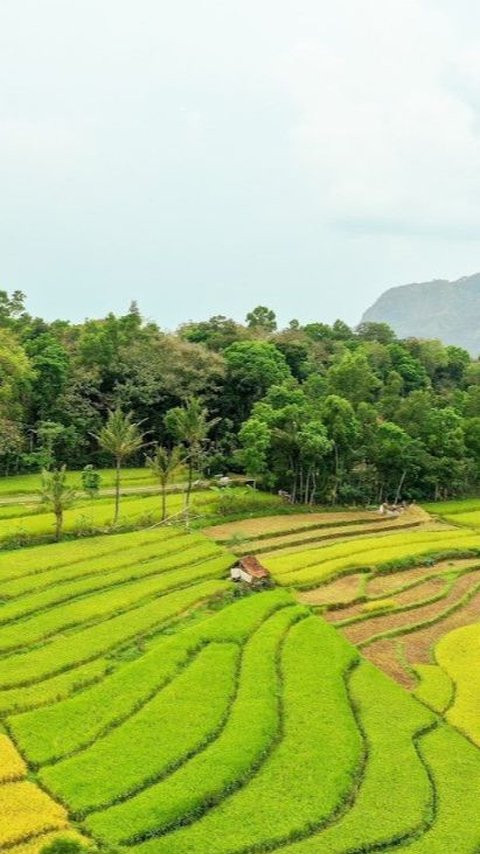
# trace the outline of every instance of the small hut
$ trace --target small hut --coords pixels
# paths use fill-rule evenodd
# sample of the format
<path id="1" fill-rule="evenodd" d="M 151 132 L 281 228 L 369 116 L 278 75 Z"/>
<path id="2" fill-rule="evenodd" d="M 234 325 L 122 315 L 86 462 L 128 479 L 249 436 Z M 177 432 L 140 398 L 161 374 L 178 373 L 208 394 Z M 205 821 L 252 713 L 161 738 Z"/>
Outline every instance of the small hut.
<path id="1" fill-rule="evenodd" d="M 236 566 L 231 569 L 231 578 L 235 581 L 242 581 L 257 586 L 268 586 L 271 582 L 270 572 L 262 565 L 254 555 L 249 555 L 242 558 Z"/>

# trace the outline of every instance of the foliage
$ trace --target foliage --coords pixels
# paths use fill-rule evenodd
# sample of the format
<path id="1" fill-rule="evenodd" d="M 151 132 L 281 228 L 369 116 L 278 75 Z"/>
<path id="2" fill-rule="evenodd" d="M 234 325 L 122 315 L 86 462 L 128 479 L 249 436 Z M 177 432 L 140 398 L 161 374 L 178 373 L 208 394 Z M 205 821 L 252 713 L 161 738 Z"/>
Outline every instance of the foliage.
<path id="1" fill-rule="evenodd" d="M 98 494 L 101 482 L 101 476 L 99 472 L 95 470 L 92 465 L 86 465 L 82 471 L 81 476 L 82 489 L 88 496 L 92 497 Z"/>
<path id="2" fill-rule="evenodd" d="M 125 414 L 119 408 L 109 412 L 106 424 L 102 428 L 97 438 L 102 449 L 115 458 L 117 474 L 115 488 L 115 502 L 114 525 L 118 521 L 120 498 L 120 471 L 123 461 L 141 448 L 143 443 L 143 436 L 140 431 L 139 424 L 134 422 L 132 413 Z"/>
<path id="3" fill-rule="evenodd" d="M 146 456 L 146 465 L 150 470 L 152 474 L 159 483 L 162 491 L 162 520 L 165 520 L 167 513 L 166 503 L 167 493 L 167 486 L 177 471 L 182 461 L 182 453 L 180 447 L 175 447 L 171 450 L 161 446 L 157 445 L 152 456 Z"/>
<path id="4" fill-rule="evenodd" d="M 66 465 L 52 471 L 44 470 L 42 476 L 41 503 L 50 508 L 54 514 L 55 518 L 55 541 L 59 540 L 62 532 L 64 511 L 72 505 L 76 497 L 76 491 L 67 485 L 67 480 Z"/>

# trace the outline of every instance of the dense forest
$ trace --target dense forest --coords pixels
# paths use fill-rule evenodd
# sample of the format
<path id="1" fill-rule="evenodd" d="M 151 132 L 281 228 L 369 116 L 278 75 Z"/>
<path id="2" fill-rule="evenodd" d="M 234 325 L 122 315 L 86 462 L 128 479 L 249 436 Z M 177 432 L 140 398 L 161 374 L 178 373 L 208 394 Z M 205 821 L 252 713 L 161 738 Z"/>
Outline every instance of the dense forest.
<path id="1" fill-rule="evenodd" d="M 126 314 L 76 324 L 58 319 L 49 323 L 26 312 L 24 294 L 0 292 L 0 465 L 2 474 L 36 471 L 65 463 L 73 470 L 112 463 L 96 440 L 110 411 L 121 410 L 141 425 L 145 443 L 128 462 L 141 465 L 153 444 L 170 449 L 181 439 L 175 431 L 175 412 L 200 405 L 204 431 L 196 448 L 195 469 L 209 476 L 229 472 L 243 473 L 269 490 L 285 490 L 297 501 L 353 504 L 402 499 L 437 498 L 474 491 L 480 480 L 480 362 L 472 360 L 465 350 L 433 340 L 399 340 L 385 323 L 362 323 L 355 331 L 339 320 L 331 326 L 318 322 L 302 325 L 293 319 L 285 329 L 278 329 L 274 312 L 262 305 L 252 310 L 243 325 L 223 316 L 182 325 L 175 333 L 164 332 L 157 324 L 143 319 L 135 302 Z"/>

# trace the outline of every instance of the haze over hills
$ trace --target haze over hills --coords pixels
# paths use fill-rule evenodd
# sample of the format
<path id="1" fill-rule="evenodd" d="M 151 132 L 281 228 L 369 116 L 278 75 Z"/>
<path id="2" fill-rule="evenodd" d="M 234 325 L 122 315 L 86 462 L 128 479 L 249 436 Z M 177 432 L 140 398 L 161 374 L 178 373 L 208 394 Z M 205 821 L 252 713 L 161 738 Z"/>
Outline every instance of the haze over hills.
<path id="1" fill-rule="evenodd" d="M 399 337 L 438 338 L 445 343 L 463 347 L 476 357 L 480 352 L 480 272 L 452 282 L 445 280 L 434 280 L 429 282 L 409 284 L 388 289 L 378 299 L 363 315 L 362 322 L 387 322 L 394 330 Z"/>

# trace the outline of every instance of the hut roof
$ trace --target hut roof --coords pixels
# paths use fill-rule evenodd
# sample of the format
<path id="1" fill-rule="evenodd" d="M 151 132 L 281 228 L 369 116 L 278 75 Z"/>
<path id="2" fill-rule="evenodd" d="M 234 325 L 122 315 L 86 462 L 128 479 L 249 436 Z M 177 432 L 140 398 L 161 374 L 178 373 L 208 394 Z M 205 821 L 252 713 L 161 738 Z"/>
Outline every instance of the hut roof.
<path id="1" fill-rule="evenodd" d="M 264 578 L 269 577 L 269 573 L 267 569 L 261 565 L 257 558 L 253 555 L 249 555 L 240 559 L 240 565 L 242 569 L 249 573 L 252 577 L 259 578 Z"/>

